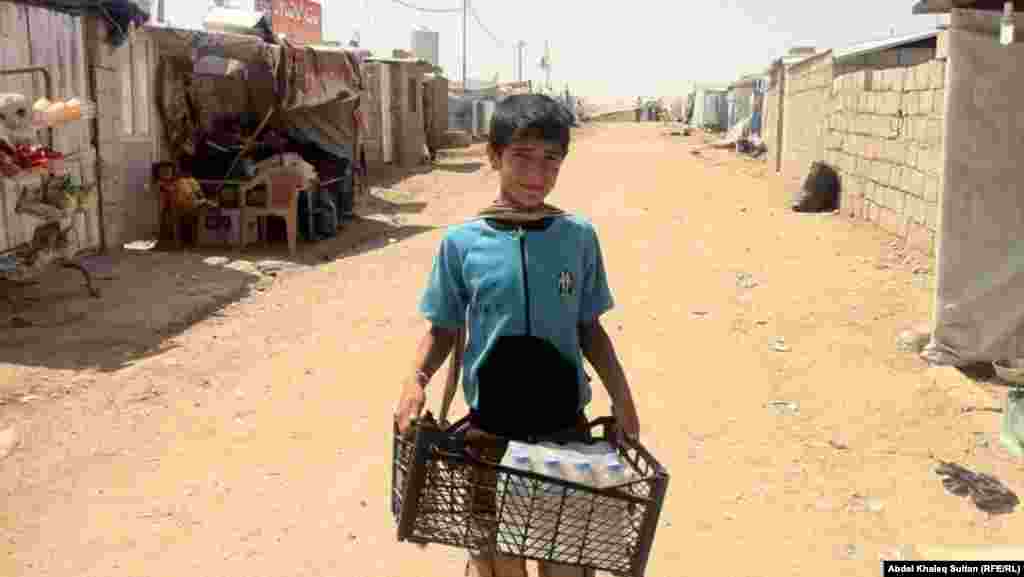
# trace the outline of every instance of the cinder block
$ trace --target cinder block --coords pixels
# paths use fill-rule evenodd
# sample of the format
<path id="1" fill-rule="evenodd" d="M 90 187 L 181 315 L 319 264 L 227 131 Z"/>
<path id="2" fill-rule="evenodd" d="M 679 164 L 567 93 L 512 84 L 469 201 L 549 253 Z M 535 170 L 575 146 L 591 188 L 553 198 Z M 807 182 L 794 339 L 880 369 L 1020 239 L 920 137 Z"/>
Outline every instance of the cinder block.
<path id="1" fill-rule="evenodd" d="M 865 157 L 873 161 L 877 161 L 879 159 L 878 142 L 875 138 L 868 137 L 866 138 L 867 146 L 866 153 Z"/>
<path id="2" fill-rule="evenodd" d="M 917 167 L 918 163 L 918 148 L 913 142 L 903 142 L 905 160 L 903 165 L 909 167 Z"/>
<path id="3" fill-rule="evenodd" d="M 925 62 L 915 66 L 915 89 L 918 91 L 929 89 L 931 81 L 930 78 L 930 62 Z"/>
<path id="4" fill-rule="evenodd" d="M 911 183 L 912 179 L 911 175 L 913 171 L 913 169 L 909 167 L 904 167 L 901 171 L 899 188 L 905 191 L 910 192 L 912 187 Z"/>
<path id="5" fill-rule="evenodd" d="M 945 113 L 945 100 L 946 90 L 941 88 L 934 91 L 933 98 L 933 103 L 932 114 L 939 117 L 943 117 Z"/>
<path id="6" fill-rule="evenodd" d="M 898 140 L 890 140 L 886 142 L 889 149 L 888 157 L 890 161 L 896 165 L 903 165 L 906 161 L 906 146 Z M 895 120 L 892 121 L 895 125 Z"/>
<path id="7" fill-rule="evenodd" d="M 888 185 L 888 181 L 890 176 L 890 170 L 889 165 L 881 161 L 875 161 L 872 166 L 872 179 L 882 185 Z"/>
<path id="8" fill-rule="evenodd" d="M 931 88 L 936 89 L 943 88 L 945 85 L 946 62 L 942 60 L 933 60 L 931 63 L 931 80 L 932 78 Z"/>
<path id="9" fill-rule="evenodd" d="M 891 138 L 894 134 L 893 126 L 895 125 L 893 121 L 894 117 L 889 115 L 878 116 L 877 123 L 877 132 L 880 137 L 886 139 Z"/>
<path id="10" fill-rule="evenodd" d="M 927 156 L 927 162 L 923 170 L 926 174 L 937 177 L 943 173 L 944 163 L 944 154 L 942 148 L 935 146 L 926 150 Z"/>
<path id="11" fill-rule="evenodd" d="M 918 222 L 917 211 L 918 213 L 918 202 L 922 202 L 921 200 L 912 196 L 913 195 L 905 194 L 905 202 L 904 209 L 902 213 L 905 219 L 911 222 Z"/>
<path id="12" fill-rule="evenodd" d="M 922 117 L 915 117 L 912 122 L 913 126 L 913 140 L 921 147 L 927 145 L 928 141 L 928 137 L 927 130 L 928 126 L 927 121 L 929 119 Z"/>
<path id="13" fill-rule="evenodd" d="M 931 114 L 933 110 L 933 105 L 934 91 L 930 89 L 919 93 L 920 95 L 919 109 L 921 114 Z"/>
<path id="14" fill-rule="evenodd" d="M 938 176 L 930 175 L 926 177 L 925 186 L 925 192 L 924 199 L 930 203 L 938 203 L 940 180 Z"/>
<path id="15" fill-rule="evenodd" d="M 864 180 L 864 196 L 868 201 L 875 202 L 877 201 L 877 195 L 878 187 L 876 183 L 871 180 Z"/>
<path id="16" fill-rule="evenodd" d="M 882 229 L 894 234 L 902 236 L 904 227 L 903 220 L 894 210 L 887 208 L 881 208 L 878 212 L 877 223 Z"/>
<path id="17" fill-rule="evenodd" d="M 919 99 L 917 92 L 907 92 L 902 94 L 902 99 L 901 107 L 904 115 L 908 117 L 917 114 L 918 104 Z"/>
<path id="18" fill-rule="evenodd" d="M 902 190 L 905 190 L 902 185 L 902 181 L 903 167 L 896 165 L 890 167 L 890 172 L 889 181 L 892 187 Z"/>
<path id="19" fill-rule="evenodd" d="M 900 67 L 890 69 L 890 75 L 893 91 L 899 93 L 903 92 L 905 89 L 905 69 Z"/>
<path id="20" fill-rule="evenodd" d="M 926 143 L 933 147 L 941 147 L 943 142 L 944 128 L 944 121 L 935 118 L 931 118 L 926 121 Z"/>
<path id="21" fill-rule="evenodd" d="M 912 66 L 904 67 L 904 72 L 903 76 L 904 80 L 904 92 L 914 92 L 916 89 L 916 67 Z"/>
<path id="22" fill-rule="evenodd" d="M 899 93 L 891 91 L 886 93 L 884 113 L 888 116 L 896 115 L 900 108 L 901 98 Z"/>
<path id="23" fill-rule="evenodd" d="M 898 214 L 902 214 L 905 210 L 906 198 L 906 193 L 894 188 L 888 188 L 889 208 L 893 210 Z"/>
<path id="24" fill-rule="evenodd" d="M 882 209 L 889 208 L 892 200 L 891 189 L 883 185 L 879 184 L 876 190 L 876 202 Z"/>
<path id="25" fill-rule="evenodd" d="M 934 232 L 938 230 L 938 226 L 939 208 L 937 203 L 929 202 L 925 202 L 923 207 L 924 213 L 924 219 L 925 225 L 930 231 Z"/>
<path id="26" fill-rule="evenodd" d="M 925 195 L 925 174 L 914 169 L 911 173 L 910 189 L 908 191 L 916 197 L 923 199 Z"/>

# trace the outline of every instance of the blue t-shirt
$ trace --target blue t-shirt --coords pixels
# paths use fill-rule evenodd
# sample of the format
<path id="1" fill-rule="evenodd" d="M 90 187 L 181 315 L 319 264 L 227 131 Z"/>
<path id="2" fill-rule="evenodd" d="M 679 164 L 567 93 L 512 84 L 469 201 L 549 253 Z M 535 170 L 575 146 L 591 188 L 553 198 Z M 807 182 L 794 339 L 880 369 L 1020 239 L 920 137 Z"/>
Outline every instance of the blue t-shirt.
<path id="1" fill-rule="evenodd" d="M 591 401 L 591 389 L 584 370 L 578 325 L 591 323 L 614 306 L 595 229 L 588 220 L 577 216 L 556 217 L 544 230 L 498 228 L 482 218 L 448 228 L 436 256 L 428 285 L 421 298 L 420 311 L 434 326 L 455 329 L 468 325 L 468 337 L 463 362 L 463 386 L 466 403 L 473 409 L 478 408 L 477 375 L 499 337 L 530 334 L 553 343 L 559 352 L 578 366 L 581 409 Z"/>

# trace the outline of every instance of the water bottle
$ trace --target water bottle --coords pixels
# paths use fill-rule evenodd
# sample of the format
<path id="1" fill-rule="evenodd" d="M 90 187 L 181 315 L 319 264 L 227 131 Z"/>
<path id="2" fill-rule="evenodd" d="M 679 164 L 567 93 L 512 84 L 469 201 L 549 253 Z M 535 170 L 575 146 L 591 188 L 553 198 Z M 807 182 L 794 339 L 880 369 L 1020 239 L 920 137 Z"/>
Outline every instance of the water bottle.
<path id="1" fill-rule="evenodd" d="M 609 454 L 605 459 L 600 477 L 600 486 L 603 488 L 611 487 L 628 482 L 628 477 L 625 465 L 621 461 L 616 454 Z"/>
<path id="2" fill-rule="evenodd" d="M 530 531 L 530 541 L 535 544 L 546 549 L 552 546 L 559 517 L 563 492 L 563 487 L 555 483 L 547 483 L 541 482 L 537 488 L 536 498 L 533 503 L 534 508 L 531 516 L 533 521 Z M 542 445 L 536 447 L 536 452 L 541 458 L 540 474 L 553 480 L 565 480 L 562 458 L 553 447 Z"/>
<path id="3" fill-rule="evenodd" d="M 588 487 L 594 488 L 598 486 L 597 480 L 593 466 L 589 459 L 585 456 L 581 455 L 573 465 L 572 472 L 570 480 L 575 483 Z"/>
<path id="4" fill-rule="evenodd" d="M 626 502 L 613 498 L 603 497 L 594 500 L 587 542 L 583 550 L 584 562 L 594 562 L 601 559 L 606 559 L 610 551 L 617 551 L 617 545 L 628 541 L 627 523 L 628 513 Z M 626 467 L 615 452 L 603 454 L 596 472 L 596 485 L 601 488 L 613 487 L 628 482 L 628 476 Z"/>

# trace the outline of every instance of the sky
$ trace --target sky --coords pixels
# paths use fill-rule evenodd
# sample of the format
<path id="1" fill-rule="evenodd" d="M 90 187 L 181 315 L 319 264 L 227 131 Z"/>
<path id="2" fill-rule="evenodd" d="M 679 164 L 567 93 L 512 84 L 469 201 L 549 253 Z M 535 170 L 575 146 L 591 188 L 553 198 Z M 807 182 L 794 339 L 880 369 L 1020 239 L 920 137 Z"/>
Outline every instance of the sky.
<path id="1" fill-rule="evenodd" d="M 538 65 L 547 40 L 552 56 L 552 85 L 595 100 L 644 97 L 673 97 L 687 93 L 692 83 L 726 83 L 748 73 L 764 71 L 773 59 L 794 46 L 838 48 L 870 40 L 935 29 L 937 18 L 911 15 L 913 0 L 862 0 L 850 1 L 756 0 L 635 0 L 628 2 L 585 2 L 581 0 L 469 0 L 467 67 L 470 77 L 515 81 L 515 43 L 525 41 L 524 75 L 535 82 L 544 81 L 545 75 Z M 440 33 L 441 66 L 452 80 L 462 80 L 462 13 L 426 13 L 401 5 L 401 1 L 426 9 L 458 9 L 463 0 L 323 0 L 324 39 L 348 42 L 358 30 L 363 46 L 379 54 L 389 54 L 393 48 L 410 49 L 412 29 L 421 25 Z M 167 17 L 176 26 L 201 27 L 209 0 L 167 0 Z"/>

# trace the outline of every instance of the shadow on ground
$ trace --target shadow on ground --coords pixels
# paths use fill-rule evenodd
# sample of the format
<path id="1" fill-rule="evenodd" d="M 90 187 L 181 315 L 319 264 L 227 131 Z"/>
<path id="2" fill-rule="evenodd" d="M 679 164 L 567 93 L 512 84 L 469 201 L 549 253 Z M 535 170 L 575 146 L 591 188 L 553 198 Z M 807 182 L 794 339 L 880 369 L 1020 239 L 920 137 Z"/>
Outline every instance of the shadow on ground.
<path id="1" fill-rule="evenodd" d="M 300 243 L 296 256 L 288 255 L 285 243 L 249 246 L 244 251 L 231 248 L 201 248 L 183 251 L 158 249 L 150 243 L 139 243 L 119 254 L 99 257 L 93 282 L 101 292 L 100 298 L 91 298 L 78 271 L 54 270 L 31 286 L 0 288 L 13 302 L 0 299 L 0 364 L 57 369 L 115 371 L 143 358 L 159 355 L 173 347 L 172 340 L 197 322 L 223 314 L 223 308 L 257 291 L 268 290 L 275 277 L 310 270 L 318 265 L 368 252 L 433 229 L 428 226 L 403 225 L 400 213 L 421 211 L 423 206 L 409 207 L 394 201 L 372 218 L 357 218 L 344 224 L 336 237 L 313 243 Z M 19 393 L 20 383 L 0 383 L 0 398 Z"/>

